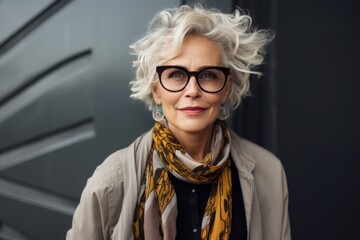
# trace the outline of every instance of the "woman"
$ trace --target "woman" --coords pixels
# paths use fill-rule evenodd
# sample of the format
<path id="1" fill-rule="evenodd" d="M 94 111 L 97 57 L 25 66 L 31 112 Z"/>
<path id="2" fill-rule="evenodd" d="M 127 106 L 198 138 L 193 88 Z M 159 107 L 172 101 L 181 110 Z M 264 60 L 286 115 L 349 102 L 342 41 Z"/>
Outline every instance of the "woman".
<path id="1" fill-rule="evenodd" d="M 234 15 L 227 15 L 214 10 L 206 10 L 200 7 L 183 6 L 160 12 L 153 20 L 147 35 L 131 46 L 138 57 L 134 64 L 137 68 L 136 80 L 132 82 L 132 97 L 144 101 L 152 111 L 156 122 L 154 128 L 140 137 L 128 147 L 112 154 L 96 170 L 83 191 L 80 203 L 74 214 L 72 229 L 68 232 L 67 239 L 125 239 L 286 239 L 290 239 L 290 231 L 287 206 L 288 202 L 288 195 L 285 175 L 280 161 L 266 150 L 237 136 L 227 128 L 224 121 L 238 105 L 249 89 L 249 74 L 256 73 L 251 70 L 263 61 L 264 47 L 271 37 L 266 31 L 257 31 L 250 28 L 251 18 L 237 11 Z"/>

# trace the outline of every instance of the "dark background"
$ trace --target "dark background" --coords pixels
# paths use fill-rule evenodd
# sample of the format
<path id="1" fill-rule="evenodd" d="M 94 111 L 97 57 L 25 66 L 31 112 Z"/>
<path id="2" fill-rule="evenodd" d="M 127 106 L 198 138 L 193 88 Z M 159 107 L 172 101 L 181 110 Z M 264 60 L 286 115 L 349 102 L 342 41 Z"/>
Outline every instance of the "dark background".
<path id="1" fill-rule="evenodd" d="M 360 146 L 359 136 L 360 132 L 359 83 L 360 78 L 357 72 L 359 68 L 360 40 L 360 16 L 357 2 L 349 0 L 341 1 L 332 0 L 298 1 L 293 0 L 249 1 L 238 1 L 238 5 L 247 7 L 255 16 L 255 21 L 258 25 L 275 29 L 276 37 L 271 47 L 268 57 L 269 62 L 265 67 L 265 77 L 254 84 L 255 96 L 244 102 L 245 111 L 241 116 L 246 124 L 244 132 L 245 136 L 275 152 L 282 161 L 287 174 L 290 196 L 290 214 L 293 239 L 360 239 L 360 235 L 356 226 L 359 221 Z"/>
<path id="2" fill-rule="evenodd" d="M 18 1 L 0 0 L 0 239 L 64 239 L 66 231 L 71 226 L 71 217 L 86 181 L 96 167 L 110 153 L 129 144 L 138 135 L 152 126 L 152 120 L 144 105 L 129 99 L 129 81 L 134 77 L 128 45 L 144 35 L 147 23 L 155 13 L 163 8 L 197 1 L 160 0 L 144 1 L 46 0 Z M 217 1 L 200 1 L 206 6 L 215 6 L 226 12 L 233 12 L 235 5 L 247 10 L 253 18 L 255 26 L 273 29 L 276 36 L 269 49 L 263 69 L 264 77 L 251 79 L 253 96 L 246 99 L 229 120 L 229 125 L 241 135 L 263 146 L 273 152 L 281 159 L 287 174 L 290 196 L 290 214 L 293 239 L 360 239 L 357 227 L 359 220 L 359 166 L 360 146 L 358 138 L 360 133 L 359 92 L 360 15 L 355 0 L 322 0 L 306 1 L 284 0 L 259 0 Z"/>

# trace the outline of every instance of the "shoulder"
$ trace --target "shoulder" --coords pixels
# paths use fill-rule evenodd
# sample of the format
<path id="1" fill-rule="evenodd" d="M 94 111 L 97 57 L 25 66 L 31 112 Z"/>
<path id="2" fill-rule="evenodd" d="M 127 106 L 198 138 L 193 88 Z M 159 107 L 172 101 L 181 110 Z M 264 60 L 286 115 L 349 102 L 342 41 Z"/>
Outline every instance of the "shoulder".
<path id="1" fill-rule="evenodd" d="M 233 161 L 238 169 L 241 185 L 245 199 L 253 195 L 253 205 L 252 211 L 261 217 L 257 220 L 250 220 L 257 226 L 260 220 L 262 224 L 263 234 L 272 239 L 290 239 L 290 229 L 288 211 L 288 191 L 286 178 L 284 170 L 280 160 L 272 153 L 265 149 L 247 140 L 242 138 L 231 132 L 231 154 Z M 258 227 L 250 227 L 250 229 L 257 231 Z"/>
<path id="2" fill-rule="evenodd" d="M 253 162 L 255 162 L 261 164 L 264 162 L 265 165 L 267 163 L 272 164 L 278 164 L 280 163 L 278 158 L 272 153 L 266 149 L 248 140 L 241 137 L 240 137 L 232 131 L 230 131 L 231 135 L 231 146 L 236 153 L 241 156 Z"/>
<path id="3" fill-rule="evenodd" d="M 92 176 L 88 180 L 87 184 L 92 186 L 93 190 L 103 189 L 114 183 L 124 181 L 124 171 L 127 167 L 127 165 L 137 161 L 139 155 L 148 153 L 147 149 L 151 146 L 151 135 L 152 131 L 150 130 L 140 136 L 133 142 L 128 146 L 122 149 L 118 150 L 107 157 L 95 170 Z"/>
<path id="4" fill-rule="evenodd" d="M 259 198 L 263 200 L 268 204 L 276 202 L 282 204 L 282 200 L 286 199 L 288 194 L 286 176 L 281 162 L 274 154 L 260 146 L 236 135 L 235 133 L 231 132 L 231 152 L 233 160 L 240 174 L 254 179 L 257 193 Z M 273 198 L 273 202 L 269 200 Z"/>
<path id="5" fill-rule="evenodd" d="M 238 136 L 234 132 L 230 131 L 231 133 L 231 154 L 235 161 L 237 161 L 240 167 L 239 171 L 243 171 L 253 173 L 255 178 L 260 178 L 269 180 L 276 178 L 282 178 L 283 172 L 283 167 L 281 161 L 272 153 L 266 149 L 250 141 Z"/>
<path id="6" fill-rule="evenodd" d="M 74 214 L 72 227 L 68 234 L 67 239 L 109 239 L 111 234 L 115 227 L 122 209 L 126 187 L 127 178 L 136 174 L 143 169 L 134 167 L 135 166 L 145 165 L 141 159 L 151 144 L 151 130 L 139 137 L 130 145 L 113 153 L 104 160 L 96 169 L 93 174 L 88 180 L 84 189 L 81 195 L 80 202 L 76 209 Z"/>

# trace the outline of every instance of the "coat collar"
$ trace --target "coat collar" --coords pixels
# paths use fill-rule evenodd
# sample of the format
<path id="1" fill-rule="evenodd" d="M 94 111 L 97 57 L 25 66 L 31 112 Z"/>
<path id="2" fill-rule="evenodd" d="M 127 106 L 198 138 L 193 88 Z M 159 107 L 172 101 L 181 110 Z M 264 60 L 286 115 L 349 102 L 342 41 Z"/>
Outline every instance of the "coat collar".
<path id="1" fill-rule="evenodd" d="M 234 160 L 236 167 L 240 173 L 251 176 L 256 164 L 256 163 L 255 159 L 248 155 L 244 150 L 242 142 L 244 140 L 239 137 L 232 131 L 230 131 L 231 141 L 231 155 Z"/>

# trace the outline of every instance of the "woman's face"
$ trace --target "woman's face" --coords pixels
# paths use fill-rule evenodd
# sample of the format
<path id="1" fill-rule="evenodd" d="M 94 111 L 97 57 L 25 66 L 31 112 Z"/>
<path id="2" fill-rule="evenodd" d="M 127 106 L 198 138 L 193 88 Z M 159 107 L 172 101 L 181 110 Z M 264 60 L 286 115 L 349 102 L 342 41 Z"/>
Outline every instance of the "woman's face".
<path id="1" fill-rule="evenodd" d="M 212 131 L 212 127 L 219 114 L 221 104 L 227 100 L 230 90 L 231 85 L 230 76 L 225 86 L 220 92 L 214 93 L 209 93 L 202 91 L 198 85 L 194 76 L 192 76 L 187 86 L 181 92 L 170 92 L 166 90 L 157 82 L 153 87 L 152 92 L 155 103 L 162 106 L 164 114 L 167 120 L 169 128 L 175 135 L 187 133 L 203 133 L 208 131 Z M 197 71 L 206 66 L 224 66 L 221 49 L 213 42 L 203 37 L 196 36 L 186 38 L 178 56 L 164 63 L 164 65 L 175 65 L 184 67 L 189 71 Z"/>

